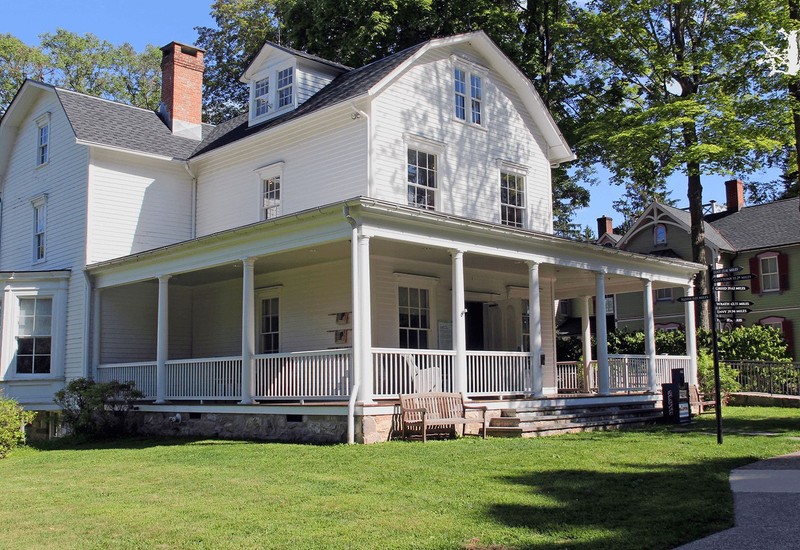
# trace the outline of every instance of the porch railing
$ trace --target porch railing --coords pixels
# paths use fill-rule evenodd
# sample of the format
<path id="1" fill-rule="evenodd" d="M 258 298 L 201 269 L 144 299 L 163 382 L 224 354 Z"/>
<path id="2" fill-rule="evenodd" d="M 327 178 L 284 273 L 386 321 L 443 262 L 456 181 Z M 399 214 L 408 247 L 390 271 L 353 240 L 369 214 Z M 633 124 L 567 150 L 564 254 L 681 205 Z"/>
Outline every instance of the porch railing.
<path id="1" fill-rule="evenodd" d="M 166 361 L 166 399 L 173 400 L 198 399 L 203 400 L 236 400 L 241 399 L 241 356 L 216 358 L 176 360 Z"/>
<path id="2" fill-rule="evenodd" d="M 97 367 L 96 380 L 104 383 L 109 382 L 114 380 L 122 382 L 134 382 L 135 388 L 142 392 L 146 398 L 154 398 L 156 395 L 156 375 L 157 367 L 155 362 L 134 362 L 128 363 L 100 365 Z"/>
<path id="3" fill-rule="evenodd" d="M 576 393 L 578 392 L 587 393 L 597 388 L 597 361 L 590 361 L 589 380 L 589 386 L 587 389 L 584 377 L 582 362 L 576 361 L 570 361 L 568 362 L 558 362 L 556 365 L 556 378 L 557 388 L 560 393 Z"/>
<path id="4" fill-rule="evenodd" d="M 800 395 L 800 363 L 757 361 L 726 361 L 736 372 L 737 380 L 741 386 L 740 391 L 795 396 Z"/>
<path id="5" fill-rule="evenodd" d="M 351 389 L 352 349 L 338 349 L 261 355 L 255 356 L 255 399 L 276 399 L 280 398 L 299 399 L 327 399 L 348 398 Z"/>
<path id="6" fill-rule="evenodd" d="M 400 394 L 433 391 L 453 392 L 453 368 L 455 352 L 448 350 L 429 350 L 407 349 L 375 348 L 372 353 L 373 361 L 373 395 L 378 398 L 388 398 L 395 397 Z"/>
<path id="7" fill-rule="evenodd" d="M 467 392 L 470 396 L 521 394 L 531 392 L 530 377 L 530 354 L 522 352 L 486 351 L 467 351 Z"/>
<path id="8" fill-rule="evenodd" d="M 647 355 L 616 355 L 609 355 L 609 383 L 611 391 L 642 391 L 648 389 L 647 362 Z M 567 393 L 586 390 L 582 372 L 583 368 L 581 362 L 557 362 L 557 385 L 559 392 Z M 672 356 L 658 355 L 656 359 L 656 368 L 657 386 L 671 381 L 671 371 L 675 368 L 683 368 L 687 374 L 691 363 L 689 356 Z M 592 367 L 590 373 L 590 390 L 597 390 L 597 362 L 592 360 Z"/>

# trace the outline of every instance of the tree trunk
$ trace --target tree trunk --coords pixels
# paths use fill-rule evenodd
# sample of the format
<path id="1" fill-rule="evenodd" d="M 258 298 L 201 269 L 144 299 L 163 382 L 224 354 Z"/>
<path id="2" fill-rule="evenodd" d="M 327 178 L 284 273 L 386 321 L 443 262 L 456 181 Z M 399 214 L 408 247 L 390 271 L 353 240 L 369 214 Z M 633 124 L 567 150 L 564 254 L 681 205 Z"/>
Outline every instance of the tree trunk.
<path id="1" fill-rule="evenodd" d="M 795 180 L 800 190 L 800 84 L 797 80 L 793 80 L 788 87 L 789 95 L 789 99 L 793 116 L 793 120 L 795 140 L 795 157 L 796 167 Z M 790 19 L 800 22 L 800 6 L 797 0 L 789 0 L 789 15 Z"/>
<path id="2" fill-rule="evenodd" d="M 703 207 L 702 186 L 700 172 L 700 163 L 696 161 L 689 161 L 686 165 L 688 180 L 687 193 L 691 222 L 692 261 L 705 266 L 710 262 L 706 252 L 703 213 Z M 707 329 L 711 327 L 709 304 L 709 300 L 701 300 L 696 302 L 697 314 L 697 326 Z M 688 150 L 697 142 L 696 127 L 692 121 L 684 125 L 683 131 L 684 141 Z M 695 295 L 705 295 L 709 293 L 707 274 L 704 270 L 695 277 Z"/>

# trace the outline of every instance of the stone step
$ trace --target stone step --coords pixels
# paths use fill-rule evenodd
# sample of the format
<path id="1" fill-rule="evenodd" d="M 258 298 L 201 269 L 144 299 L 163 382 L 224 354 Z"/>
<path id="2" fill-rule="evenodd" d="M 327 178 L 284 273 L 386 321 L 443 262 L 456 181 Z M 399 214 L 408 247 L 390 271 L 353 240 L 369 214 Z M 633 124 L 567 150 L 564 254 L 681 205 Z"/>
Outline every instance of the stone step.
<path id="1" fill-rule="evenodd" d="M 489 419 L 489 427 L 517 427 L 520 425 L 521 419 L 516 417 L 501 417 L 503 416 Z"/>
<path id="2" fill-rule="evenodd" d="M 491 426 L 487 428 L 487 435 L 493 437 L 505 437 L 509 438 L 518 437 L 524 437 L 523 429 L 519 427 L 501 426 Z"/>
<path id="3" fill-rule="evenodd" d="M 560 412 L 549 411 L 549 414 L 544 414 L 525 412 L 520 413 L 516 416 L 524 423 L 529 422 L 544 422 L 568 419 L 589 419 L 596 420 L 626 417 L 661 415 L 660 410 L 649 408 L 636 408 L 636 409 L 614 410 L 616 409 L 578 410 L 564 410 Z"/>
<path id="4" fill-rule="evenodd" d="M 523 427 L 523 432 L 522 436 L 530 438 L 535 437 L 592 431 L 600 431 L 617 429 L 621 427 L 630 427 L 640 425 L 646 425 L 655 423 L 658 418 L 632 418 L 628 419 L 619 419 L 611 421 L 582 423 L 566 423 L 562 425 L 549 424 L 530 429 Z"/>

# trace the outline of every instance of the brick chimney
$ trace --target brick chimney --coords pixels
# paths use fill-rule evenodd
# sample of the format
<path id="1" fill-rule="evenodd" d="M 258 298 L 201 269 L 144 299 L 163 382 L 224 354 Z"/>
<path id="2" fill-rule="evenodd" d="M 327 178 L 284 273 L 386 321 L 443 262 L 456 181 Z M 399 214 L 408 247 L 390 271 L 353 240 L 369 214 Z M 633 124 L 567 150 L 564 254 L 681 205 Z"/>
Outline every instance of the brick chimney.
<path id="1" fill-rule="evenodd" d="M 603 216 L 597 219 L 598 238 L 606 233 L 613 234 L 613 227 L 612 218 L 605 216 Z"/>
<path id="2" fill-rule="evenodd" d="M 744 206 L 744 199 L 743 182 L 740 180 L 729 180 L 725 182 L 726 190 L 726 204 L 728 212 L 739 212 Z"/>
<path id="3" fill-rule="evenodd" d="M 162 86 L 160 114 L 175 135 L 197 140 L 202 139 L 202 83 L 204 68 L 204 50 L 175 42 L 162 47 Z"/>

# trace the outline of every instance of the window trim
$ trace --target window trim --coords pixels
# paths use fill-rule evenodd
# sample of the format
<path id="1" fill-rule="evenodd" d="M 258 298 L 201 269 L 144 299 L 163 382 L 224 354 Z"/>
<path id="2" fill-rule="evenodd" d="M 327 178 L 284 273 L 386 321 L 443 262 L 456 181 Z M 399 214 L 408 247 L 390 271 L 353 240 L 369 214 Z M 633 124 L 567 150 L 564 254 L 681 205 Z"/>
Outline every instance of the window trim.
<path id="1" fill-rule="evenodd" d="M 51 156 L 51 113 L 48 112 L 41 115 L 34 120 L 37 127 L 36 136 L 35 161 L 35 165 L 37 168 L 48 164 Z M 42 145 L 41 140 L 42 130 L 46 129 L 46 143 Z M 41 161 L 41 152 L 43 145 L 45 149 L 45 159 Z"/>
<path id="2" fill-rule="evenodd" d="M 653 242 L 655 246 L 666 246 L 668 242 L 668 231 L 666 225 L 662 223 L 655 224 L 653 231 Z M 663 240 L 659 239 L 659 229 L 663 230 Z"/>
<path id="3" fill-rule="evenodd" d="M 437 301 L 437 294 L 439 279 L 436 277 L 395 272 L 394 297 L 394 303 L 393 332 L 397 348 L 400 348 L 400 330 L 399 315 L 400 311 L 399 298 L 399 290 L 401 287 L 421 289 L 427 290 L 429 294 L 429 315 L 428 344 L 428 348 L 416 348 L 419 349 L 439 349 L 438 344 L 438 333 L 439 319 L 436 305 Z"/>
<path id="4" fill-rule="evenodd" d="M 263 122 L 295 108 L 297 104 L 297 65 L 295 60 L 291 59 L 268 65 L 250 78 L 248 112 L 250 126 Z M 291 68 L 291 101 L 280 108 L 279 104 L 278 74 Z M 267 111 L 261 114 L 256 114 L 256 87 L 258 83 L 268 79 L 268 90 L 266 95 Z"/>
<path id="5" fill-rule="evenodd" d="M 259 180 L 258 211 L 258 220 L 262 221 L 279 217 L 284 214 L 284 198 L 285 190 L 284 169 L 285 161 L 278 161 L 253 170 L 258 176 Z M 265 206 L 265 194 L 266 196 L 265 181 L 272 178 L 278 178 L 280 184 L 278 190 L 280 195 L 277 202 L 277 211 L 277 215 L 270 217 L 266 216 L 268 210 Z"/>
<path id="6" fill-rule="evenodd" d="M 41 194 L 31 199 L 31 205 L 33 210 L 32 229 L 32 263 L 37 264 L 47 261 L 47 209 L 47 204 L 48 194 Z M 43 220 L 43 229 L 39 232 L 39 220 Z M 36 213 L 41 209 L 42 215 L 41 217 Z M 41 244 L 39 241 L 38 236 L 41 235 Z M 41 256 L 39 254 L 40 247 L 42 249 Z"/>
<path id="7" fill-rule="evenodd" d="M 500 162 L 498 168 L 498 179 L 500 186 L 500 193 L 499 197 L 500 207 L 500 224 L 505 226 L 519 228 L 523 229 L 528 227 L 528 211 L 527 176 L 527 170 L 520 170 L 510 166 L 509 164 Z M 503 176 L 512 176 L 516 179 L 521 180 L 521 184 L 522 206 L 511 205 L 503 202 Z M 519 225 L 508 223 L 504 218 L 504 208 L 513 209 L 521 213 L 521 220 Z"/>
<path id="8" fill-rule="evenodd" d="M 668 287 L 664 288 L 659 288 L 653 289 L 653 294 L 654 302 L 659 303 L 671 303 L 675 301 L 674 294 L 674 287 Z M 665 295 L 661 297 L 658 295 L 660 291 L 668 291 L 668 295 Z"/>
<path id="9" fill-rule="evenodd" d="M 489 69 L 459 56 L 454 55 L 450 57 L 451 63 L 451 77 L 449 90 L 452 120 L 470 127 L 486 130 L 486 107 L 488 103 L 486 82 L 488 81 Z M 456 70 L 462 71 L 465 76 L 464 82 L 465 86 L 464 93 L 460 95 L 456 89 Z M 457 95 L 464 97 L 464 120 L 457 115 Z M 473 77 L 480 79 L 480 96 L 476 99 L 473 95 Z M 478 100 L 480 122 L 474 122 L 473 102 Z"/>
<path id="10" fill-rule="evenodd" d="M 758 320 L 757 323 L 762 326 L 765 326 L 774 328 L 780 332 L 783 336 L 784 330 L 784 323 L 787 319 L 784 317 L 774 316 L 770 316 Z M 781 325 L 778 327 L 774 326 L 776 325 Z"/>
<path id="11" fill-rule="evenodd" d="M 760 291 L 762 294 L 771 293 L 777 293 L 782 291 L 780 278 L 781 276 L 780 271 L 779 252 L 765 252 L 757 255 L 759 273 L 758 274 L 760 286 Z M 774 288 L 765 289 L 764 268 L 763 270 L 765 260 L 770 260 L 774 258 L 775 266 L 775 271 L 765 273 L 769 276 L 774 274 L 776 285 Z"/>
<path id="12" fill-rule="evenodd" d="M 283 312 L 282 285 L 278 285 L 256 289 L 254 294 L 256 322 L 254 327 L 255 335 L 255 347 L 257 355 L 270 355 L 283 352 L 283 336 L 282 332 L 284 315 Z M 262 306 L 264 300 L 270 300 L 273 299 L 278 299 L 278 347 L 277 351 L 265 352 L 263 348 L 261 325 L 263 314 Z"/>

